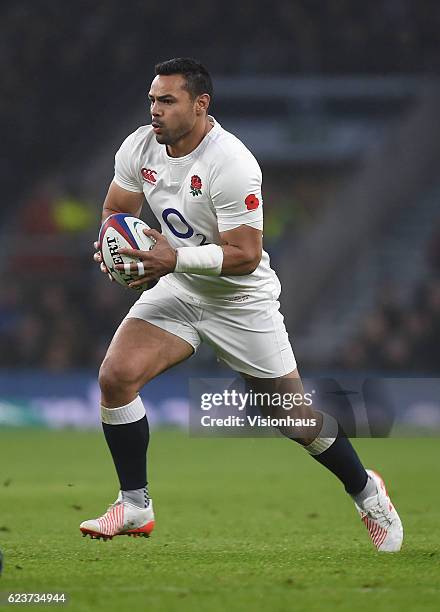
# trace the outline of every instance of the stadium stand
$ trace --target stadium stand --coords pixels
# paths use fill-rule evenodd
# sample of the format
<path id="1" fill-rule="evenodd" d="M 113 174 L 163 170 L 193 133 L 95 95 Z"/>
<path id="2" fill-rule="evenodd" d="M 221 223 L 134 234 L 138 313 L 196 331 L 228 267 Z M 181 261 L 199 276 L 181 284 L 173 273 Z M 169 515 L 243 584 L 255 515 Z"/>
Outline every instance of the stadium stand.
<path id="1" fill-rule="evenodd" d="M 434 0 L 416 4 L 400 0 L 385 0 L 379 13 L 372 4 L 355 5 L 347 0 L 321 2 L 244 0 L 239 9 L 226 3 L 194 1 L 190 15 L 185 4 L 170 2 L 159 5 L 148 2 L 77 2 L 66 8 L 57 2 L 21 0 L 0 6 L 0 67 L 3 75 L 0 114 L 4 145 L 0 170 L 4 198 L 3 218 L 33 234 L 37 245 L 41 236 L 52 236 L 47 251 L 18 249 L 18 235 L 3 235 L 9 258 L 2 262 L 0 300 L 0 340 L 5 348 L 0 357 L 1 367 L 42 367 L 55 370 L 96 366 L 115 326 L 134 298 L 130 292 L 117 291 L 92 267 L 90 246 L 98 224 L 100 200 L 111 173 L 111 157 L 117 145 L 122 121 L 145 98 L 145 86 L 156 60 L 189 53 L 201 57 L 219 79 L 217 110 L 226 127 L 241 126 L 245 141 L 261 129 L 261 117 L 267 113 L 267 75 L 278 75 L 285 82 L 294 78 L 297 89 L 277 102 L 274 120 L 281 114 L 288 123 L 289 159 L 283 163 L 268 150 L 262 160 L 265 178 L 266 216 L 266 243 L 277 267 L 294 243 L 309 232 L 323 213 L 337 202 L 338 194 L 362 162 L 364 151 L 412 108 L 419 76 L 439 73 L 438 34 L 440 24 Z M 384 366 L 406 368 L 413 341 L 392 325 L 380 306 L 370 316 L 359 310 L 359 319 L 366 318 L 365 333 L 357 339 L 345 334 L 346 348 L 339 346 L 341 357 L 326 355 L 326 364 L 364 367 L 372 365 L 374 351 L 366 346 L 381 325 L 390 356 L 379 357 Z M 405 320 L 411 329 L 438 329 L 434 314 L 421 316 L 399 305 L 399 321 Z M 249 89 L 243 102 L 228 100 L 229 78 Z M 320 347 L 313 344 L 314 356 L 303 354 L 301 337 L 299 347 L 307 364 L 319 363 Z M 434 286 L 430 282 L 421 292 L 427 312 Z M 432 262 L 439 261 L 440 248 L 432 242 L 428 248 Z M 333 75 L 338 75 L 337 91 L 348 91 L 335 97 L 331 92 Z M 262 140 L 276 142 L 277 132 L 262 132 Z M 166 26 L 166 37 L 162 28 L 148 27 L 152 20 Z M 248 88 L 250 77 L 261 95 Z M 242 114 L 253 117 L 247 128 Z M 97 340 L 92 347 L 86 339 L 92 335 Z M 318 96 L 309 94 L 317 87 L 322 89 Z M 229 24 L 227 28 L 213 27 L 219 23 Z M 362 92 L 354 97 L 353 88 Z"/>

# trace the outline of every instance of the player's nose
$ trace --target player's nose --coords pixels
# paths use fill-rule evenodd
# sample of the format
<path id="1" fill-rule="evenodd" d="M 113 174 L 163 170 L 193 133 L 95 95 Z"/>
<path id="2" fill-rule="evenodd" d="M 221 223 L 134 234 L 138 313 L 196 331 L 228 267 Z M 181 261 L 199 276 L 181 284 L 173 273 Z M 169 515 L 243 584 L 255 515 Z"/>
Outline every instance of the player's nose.
<path id="1" fill-rule="evenodd" d="M 152 117 L 159 116 L 160 114 L 160 108 L 155 101 L 151 106 L 151 113 Z"/>

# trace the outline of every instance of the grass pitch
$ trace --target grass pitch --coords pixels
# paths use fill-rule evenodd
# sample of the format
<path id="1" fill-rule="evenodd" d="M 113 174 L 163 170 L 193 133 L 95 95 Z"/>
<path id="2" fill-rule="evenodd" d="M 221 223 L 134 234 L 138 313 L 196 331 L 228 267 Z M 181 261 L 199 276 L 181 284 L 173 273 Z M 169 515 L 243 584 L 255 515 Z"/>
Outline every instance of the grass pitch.
<path id="1" fill-rule="evenodd" d="M 176 431 L 154 431 L 151 443 L 149 477 L 158 520 L 151 539 L 120 537 L 106 543 L 81 537 L 78 526 L 82 520 L 100 515 L 116 496 L 117 488 L 111 460 L 100 432 L 21 430 L 0 430 L 0 545 L 6 561 L 0 585 L 3 598 L 9 592 L 65 592 L 69 598 L 68 610 L 118 611 L 130 609 L 158 611 L 207 610 L 249 611 L 326 610 L 349 611 L 440 610 L 439 569 L 440 554 L 438 464 L 439 439 L 356 440 L 355 445 L 366 465 L 382 473 L 403 520 L 406 538 L 402 552 L 393 556 L 375 552 L 351 502 L 336 479 L 295 445 L 284 439 L 195 439 Z"/>

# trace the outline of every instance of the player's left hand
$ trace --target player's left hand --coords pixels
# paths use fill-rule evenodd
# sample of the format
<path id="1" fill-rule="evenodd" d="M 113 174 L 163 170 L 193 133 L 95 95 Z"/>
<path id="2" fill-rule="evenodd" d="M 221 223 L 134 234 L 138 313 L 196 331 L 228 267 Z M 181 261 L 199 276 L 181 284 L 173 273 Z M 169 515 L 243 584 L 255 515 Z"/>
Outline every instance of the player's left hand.
<path id="1" fill-rule="evenodd" d="M 177 259 L 176 251 L 170 245 L 167 240 L 161 233 L 154 229 L 143 230 L 146 235 L 154 239 L 156 242 L 155 246 L 149 251 L 144 251 L 135 249 L 123 248 L 118 249 L 118 253 L 137 259 L 143 263 L 145 269 L 144 273 L 140 275 L 128 285 L 131 288 L 141 286 L 150 281 L 156 280 L 165 275 L 174 271 L 176 265 Z M 131 263 L 130 270 L 133 275 L 138 275 L 139 271 L 137 263 Z M 124 264 L 118 264 L 114 268 L 124 271 Z"/>

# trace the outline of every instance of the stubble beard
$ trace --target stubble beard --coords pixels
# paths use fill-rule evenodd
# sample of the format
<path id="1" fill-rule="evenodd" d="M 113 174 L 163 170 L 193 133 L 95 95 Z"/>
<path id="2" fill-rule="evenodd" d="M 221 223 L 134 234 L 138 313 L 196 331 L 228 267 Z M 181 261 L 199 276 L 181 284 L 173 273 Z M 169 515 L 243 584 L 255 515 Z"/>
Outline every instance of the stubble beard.
<path id="1" fill-rule="evenodd" d="M 161 134 L 155 134 L 156 139 L 158 143 L 164 145 L 168 146 L 172 146 L 176 144 L 180 140 L 188 134 L 190 133 L 191 129 L 183 129 L 178 132 L 170 133 L 164 132 Z"/>

